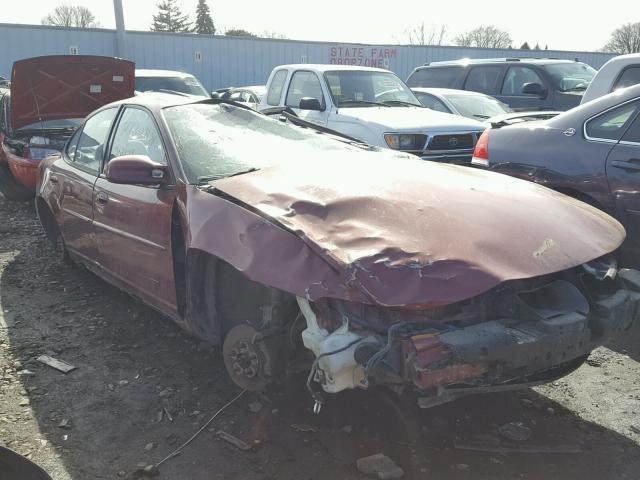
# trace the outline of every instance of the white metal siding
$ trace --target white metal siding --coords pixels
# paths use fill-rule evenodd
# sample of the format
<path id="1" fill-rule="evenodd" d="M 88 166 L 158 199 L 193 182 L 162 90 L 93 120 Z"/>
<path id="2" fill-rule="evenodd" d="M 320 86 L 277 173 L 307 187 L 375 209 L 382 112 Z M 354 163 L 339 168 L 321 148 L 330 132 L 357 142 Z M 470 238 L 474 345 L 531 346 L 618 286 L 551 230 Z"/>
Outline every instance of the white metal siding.
<path id="1" fill-rule="evenodd" d="M 331 48 L 361 48 L 366 52 L 395 49 L 395 57 L 389 59 L 388 68 L 405 80 L 414 67 L 428 62 L 464 58 L 521 57 L 550 57 L 568 59 L 577 59 L 598 69 L 614 55 L 606 53 L 553 51 L 538 51 L 503 49 L 482 49 L 455 47 L 345 44 L 286 40 L 258 39 L 218 36 L 201 36 L 194 34 L 174 34 L 128 31 L 126 35 L 127 51 L 138 68 L 179 70 L 195 74 L 209 90 L 230 86 L 265 84 L 272 68 L 280 64 L 295 63 L 329 63 L 331 56 Z M 0 24 L 0 74 L 9 78 L 13 62 L 20 59 L 42 55 L 69 54 L 69 46 L 77 46 L 80 54 L 116 56 L 116 39 L 114 30 L 65 28 L 31 25 Z M 194 55 L 197 50 L 202 53 L 202 61 L 196 62 Z"/>

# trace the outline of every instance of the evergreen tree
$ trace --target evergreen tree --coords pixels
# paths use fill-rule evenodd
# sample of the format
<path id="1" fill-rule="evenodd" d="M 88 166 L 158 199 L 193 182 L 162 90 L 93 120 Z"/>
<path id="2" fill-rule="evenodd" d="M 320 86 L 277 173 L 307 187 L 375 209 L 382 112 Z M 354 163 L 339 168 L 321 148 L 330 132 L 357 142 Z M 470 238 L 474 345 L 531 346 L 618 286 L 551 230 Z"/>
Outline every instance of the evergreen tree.
<path id="1" fill-rule="evenodd" d="M 528 43 L 528 42 L 525 41 L 520 48 L 521 49 L 525 50 L 529 50 L 531 49 Z"/>
<path id="2" fill-rule="evenodd" d="M 153 24 L 150 30 L 162 32 L 192 32 L 191 24 L 188 20 L 188 15 L 182 13 L 179 6 L 177 4 L 177 0 L 163 0 L 157 5 L 158 9 L 158 13 L 153 16 Z"/>
<path id="3" fill-rule="evenodd" d="M 196 10 L 195 32 L 199 34 L 215 34 L 216 30 L 211 16 L 210 9 L 206 1 L 207 0 L 198 0 L 198 4 Z"/>

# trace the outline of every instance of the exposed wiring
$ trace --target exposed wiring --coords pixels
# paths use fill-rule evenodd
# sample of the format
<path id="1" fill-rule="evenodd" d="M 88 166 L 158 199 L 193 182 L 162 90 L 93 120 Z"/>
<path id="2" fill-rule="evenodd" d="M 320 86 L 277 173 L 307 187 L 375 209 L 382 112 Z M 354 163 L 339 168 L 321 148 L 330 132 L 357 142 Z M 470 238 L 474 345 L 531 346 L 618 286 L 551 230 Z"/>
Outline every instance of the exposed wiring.
<path id="1" fill-rule="evenodd" d="M 387 335 L 387 344 L 377 352 L 368 360 L 366 365 L 364 369 L 364 377 L 363 382 L 365 385 L 368 384 L 369 373 L 372 369 L 376 367 L 379 362 L 388 354 L 391 349 L 396 338 L 396 334 L 401 328 L 406 326 L 407 324 L 400 322 L 394 324 L 389 327 Z"/>
<path id="2" fill-rule="evenodd" d="M 209 420 L 186 441 L 167 456 L 155 465 L 156 470 L 164 463 L 174 457 L 177 456 L 192 442 L 212 423 L 214 419 L 226 409 L 234 403 L 241 397 L 245 394 L 247 390 L 243 389 L 239 394 L 219 409 Z"/>

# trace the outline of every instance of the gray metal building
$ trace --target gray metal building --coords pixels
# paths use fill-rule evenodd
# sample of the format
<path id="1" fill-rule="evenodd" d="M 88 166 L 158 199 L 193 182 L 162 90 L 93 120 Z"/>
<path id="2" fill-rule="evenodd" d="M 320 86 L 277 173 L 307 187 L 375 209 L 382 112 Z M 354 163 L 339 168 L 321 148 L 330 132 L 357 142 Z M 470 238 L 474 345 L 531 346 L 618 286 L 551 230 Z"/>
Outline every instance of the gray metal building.
<path id="1" fill-rule="evenodd" d="M 125 52 L 118 52 L 115 30 L 68 28 L 34 25 L 0 24 L 0 75 L 10 77 L 12 63 L 19 59 L 43 55 L 62 54 L 89 54 L 124 57 L 135 61 L 137 68 L 149 68 L 179 70 L 195 74 L 209 90 L 230 86 L 264 84 L 273 66 L 288 63 L 345 63 L 389 68 L 405 80 L 414 67 L 428 62 L 464 58 L 519 57 L 547 57 L 577 59 L 598 68 L 614 55 L 606 53 L 541 50 L 485 49 L 439 46 L 374 45 L 233 37 L 132 31 L 126 31 Z"/>

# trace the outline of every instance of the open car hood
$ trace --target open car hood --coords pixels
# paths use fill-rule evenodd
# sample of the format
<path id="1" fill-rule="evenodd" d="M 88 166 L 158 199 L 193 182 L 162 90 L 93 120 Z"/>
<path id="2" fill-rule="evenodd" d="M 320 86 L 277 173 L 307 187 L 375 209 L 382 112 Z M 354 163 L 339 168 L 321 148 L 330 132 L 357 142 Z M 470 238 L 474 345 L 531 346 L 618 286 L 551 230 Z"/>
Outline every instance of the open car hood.
<path id="1" fill-rule="evenodd" d="M 41 121 L 72 118 L 82 118 L 98 108 L 111 102 L 131 97 L 134 93 L 134 78 L 135 64 L 130 61 L 110 57 L 79 55 L 56 55 L 30 58 L 13 63 L 11 87 L 11 123 L 14 130 Z"/>
<path id="2" fill-rule="evenodd" d="M 409 305 L 440 306 L 476 296 L 507 280 L 530 278 L 574 267 L 615 250 L 625 238 L 624 229 L 616 220 L 591 206 L 535 184 L 492 172 L 384 155 L 333 154 L 321 160 L 292 162 L 212 182 L 214 188 L 239 204 L 296 234 L 337 273 L 335 279 L 321 280 L 310 264 L 301 277 L 297 269 L 295 293 L 313 300 L 322 296 L 352 298 L 347 292 L 357 290 L 365 301 L 382 305 L 405 306 Z M 247 275 L 266 281 L 265 272 L 254 272 L 247 268 Z M 288 265 L 272 265 L 273 272 L 286 270 Z M 261 230 L 255 229 L 252 235 L 260 235 Z"/>

